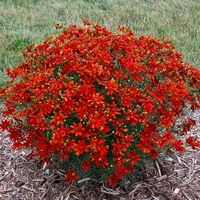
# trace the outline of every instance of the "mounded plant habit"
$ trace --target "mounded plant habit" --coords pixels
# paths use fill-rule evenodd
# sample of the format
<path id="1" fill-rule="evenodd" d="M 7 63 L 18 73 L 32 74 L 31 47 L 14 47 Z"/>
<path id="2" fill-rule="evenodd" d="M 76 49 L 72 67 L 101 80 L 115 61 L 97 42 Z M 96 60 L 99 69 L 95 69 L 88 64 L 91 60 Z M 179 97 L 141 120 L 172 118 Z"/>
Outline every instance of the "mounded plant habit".
<path id="1" fill-rule="evenodd" d="M 37 156 L 42 160 L 48 162 L 62 161 L 66 171 L 66 180 L 70 183 L 80 178 L 87 177 L 99 177 L 103 180 L 107 180 L 109 185 L 115 185 L 126 175 L 134 172 L 137 165 L 145 159 L 150 158 L 154 159 L 158 157 L 160 152 L 166 148 L 172 148 L 183 153 L 186 141 L 194 148 L 200 145 L 197 139 L 187 136 L 186 131 L 193 122 L 189 120 L 183 127 L 183 132 L 176 132 L 173 128 L 176 118 L 180 116 L 185 105 L 189 103 L 194 110 L 200 107 L 200 71 L 183 61 L 182 55 L 176 51 L 170 41 L 162 39 L 156 39 L 149 36 L 143 36 L 137 37 L 131 30 L 119 27 L 120 33 L 114 33 L 101 26 L 84 21 L 85 27 L 71 25 L 55 38 L 50 38 L 42 43 L 27 48 L 24 54 L 24 62 L 12 69 L 7 68 L 7 73 L 10 79 L 1 91 L 1 96 L 5 99 L 6 109 L 3 114 L 6 117 L 13 116 L 3 121 L 1 128 L 9 131 L 13 143 L 13 147 L 17 149 L 24 148 L 31 148 L 33 156 Z M 181 134 L 185 134 L 185 141 L 178 139 Z"/>

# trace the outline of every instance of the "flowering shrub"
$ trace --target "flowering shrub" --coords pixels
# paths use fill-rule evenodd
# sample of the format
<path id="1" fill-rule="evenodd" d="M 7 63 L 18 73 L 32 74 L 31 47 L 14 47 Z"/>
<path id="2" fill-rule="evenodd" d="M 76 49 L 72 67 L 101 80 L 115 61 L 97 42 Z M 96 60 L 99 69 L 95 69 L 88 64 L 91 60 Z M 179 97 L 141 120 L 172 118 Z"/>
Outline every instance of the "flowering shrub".
<path id="1" fill-rule="evenodd" d="M 1 129 L 7 129 L 10 133 L 14 148 L 32 148 L 32 154 L 47 162 L 56 161 L 62 161 L 66 169 L 66 179 L 69 183 L 86 176 L 96 176 L 108 181 L 108 185 L 116 185 L 126 174 L 134 172 L 138 164 L 148 157 L 154 159 L 158 157 L 161 150 L 170 147 L 180 152 L 184 151 L 185 142 L 189 143 L 193 148 L 200 146 L 200 142 L 195 138 L 185 136 L 185 141 L 180 140 L 178 135 L 183 133 L 176 132 L 173 126 L 177 117 L 181 114 L 185 105 L 189 103 L 195 109 L 200 107 L 200 71 L 193 67 L 189 63 L 183 62 L 182 55 L 175 50 L 170 41 L 162 39 L 155 39 L 149 36 L 143 36 L 137 37 L 131 30 L 119 27 L 120 33 L 114 33 L 109 31 L 104 27 L 85 21 L 85 27 L 79 27 L 71 25 L 55 38 L 51 38 L 33 47 L 28 47 L 24 54 L 24 61 L 18 66 L 12 69 L 7 68 L 7 73 L 10 79 L 1 91 L 1 96 L 6 100 L 6 109 L 3 116 L 13 116 L 1 123 Z M 184 126 L 186 131 L 188 126 L 187 122 Z"/>

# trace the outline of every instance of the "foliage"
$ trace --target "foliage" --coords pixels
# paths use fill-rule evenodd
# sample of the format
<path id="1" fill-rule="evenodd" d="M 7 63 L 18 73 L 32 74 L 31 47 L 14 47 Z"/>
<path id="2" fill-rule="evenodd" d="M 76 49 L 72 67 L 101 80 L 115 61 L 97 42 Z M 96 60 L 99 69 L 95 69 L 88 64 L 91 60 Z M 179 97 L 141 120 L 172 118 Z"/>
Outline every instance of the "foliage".
<path id="1" fill-rule="evenodd" d="M 1 95 L 6 101 L 6 109 L 3 116 L 12 116 L 1 124 L 2 130 L 7 129 L 10 133 L 10 137 L 13 141 L 14 148 L 32 148 L 32 154 L 47 162 L 62 161 L 66 168 L 66 179 L 69 183 L 86 176 L 95 176 L 108 181 L 108 185 L 116 185 L 126 174 L 134 172 L 139 163 L 148 157 L 154 159 L 159 156 L 159 152 L 167 147 L 172 148 L 180 152 L 184 152 L 184 142 L 178 138 L 179 133 L 174 131 L 173 127 L 175 120 L 181 113 L 185 105 L 189 103 L 195 108 L 200 108 L 200 71 L 187 63 L 183 62 L 182 55 L 176 51 L 170 41 L 144 36 L 138 37 L 129 29 L 119 26 L 120 33 L 114 33 L 95 23 L 91 24 L 85 20 L 85 27 L 79 27 L 75 25 L 71 25 L 55 38 L 50 38 L 40 44 L 28 47 L 24 54 L 24 60 L 20 65 L 12 69 L 7 68 L 7 73 L 10 79 L 1 91 Z M 194 138 L 185 136 L 186 140 L 193 148 L 200 145 L 199 141 Z M 189 125 L 194 123 L 189 120 Z M 188 124 L 184 125 L 188 128 Z"/>

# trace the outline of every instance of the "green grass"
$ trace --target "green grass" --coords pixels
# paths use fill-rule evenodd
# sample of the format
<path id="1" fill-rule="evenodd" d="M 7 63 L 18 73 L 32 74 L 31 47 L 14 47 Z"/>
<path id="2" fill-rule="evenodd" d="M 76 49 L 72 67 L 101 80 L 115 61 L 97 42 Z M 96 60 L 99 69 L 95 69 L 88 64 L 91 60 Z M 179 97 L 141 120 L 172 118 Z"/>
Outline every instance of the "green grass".
<path id="1" fill-rule="evenodd" d="M 54 29 L 54 23 L 63 23 L 67 24 L 75 23 L 81 25 L 81 18 L 87 18 L 93 21 L 97 21 L 101 24 L 106 26 L 112 30 L 116 30 L 117 25 L 123 25 L 132 28 L 138 35 L 145 34 L 150 34 L 153 36 L 170 38 L 179 51 L 183 53 L 184 59 L 200 69 L 200 0 L 25 0 L 0 0 L 0 87 L 6 82 L 4 71 L 6 66 L 12 67 L 18 64 L 22 59 L 22 52 L 27 45 L 37 43 L 50 36 L 57 34 L 58 30 Z"/>

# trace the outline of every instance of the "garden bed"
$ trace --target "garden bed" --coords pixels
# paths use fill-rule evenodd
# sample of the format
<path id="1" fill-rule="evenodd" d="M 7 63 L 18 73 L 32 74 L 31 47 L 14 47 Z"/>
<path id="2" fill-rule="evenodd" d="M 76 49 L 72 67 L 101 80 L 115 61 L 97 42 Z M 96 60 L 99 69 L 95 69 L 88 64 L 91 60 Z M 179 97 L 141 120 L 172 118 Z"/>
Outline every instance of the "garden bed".
<path id="1" fill-rule="evenodd" d="M 40 200 L 44 199 L 51 200 L 60 200 L 91 199 L 100 200 L 115 199 L 124 200 L 122 199 L 148 200 L 152 199 L 159 200 L 200 200 L 200 149 L 193 150 L 188 147 L 187 152 L 181 155 L 177 153 L 164 155 L 159 159 L 159 164 L 157 161 L 146 167 L 145 171 L 137 182 L 131 185 L 128 181 L 119 188 L 113 190 L 97 183 L 95 181 L 81 180 L 75 185 L 67 186 L 62 179 L 62 171 L 55 172 L 54 167 L 43 164 L 35 159 L 28 158 L 29 150 L 14 151 L 11 146 L 11 142 L 7 132 L 0 134 L 0 199 L 17 200 Z M 200 112 L 198 111 L 190 114 L 192 118 L 196 120 L 196 126 L 190 131 L 191 135 L 200 135 Z"/>

